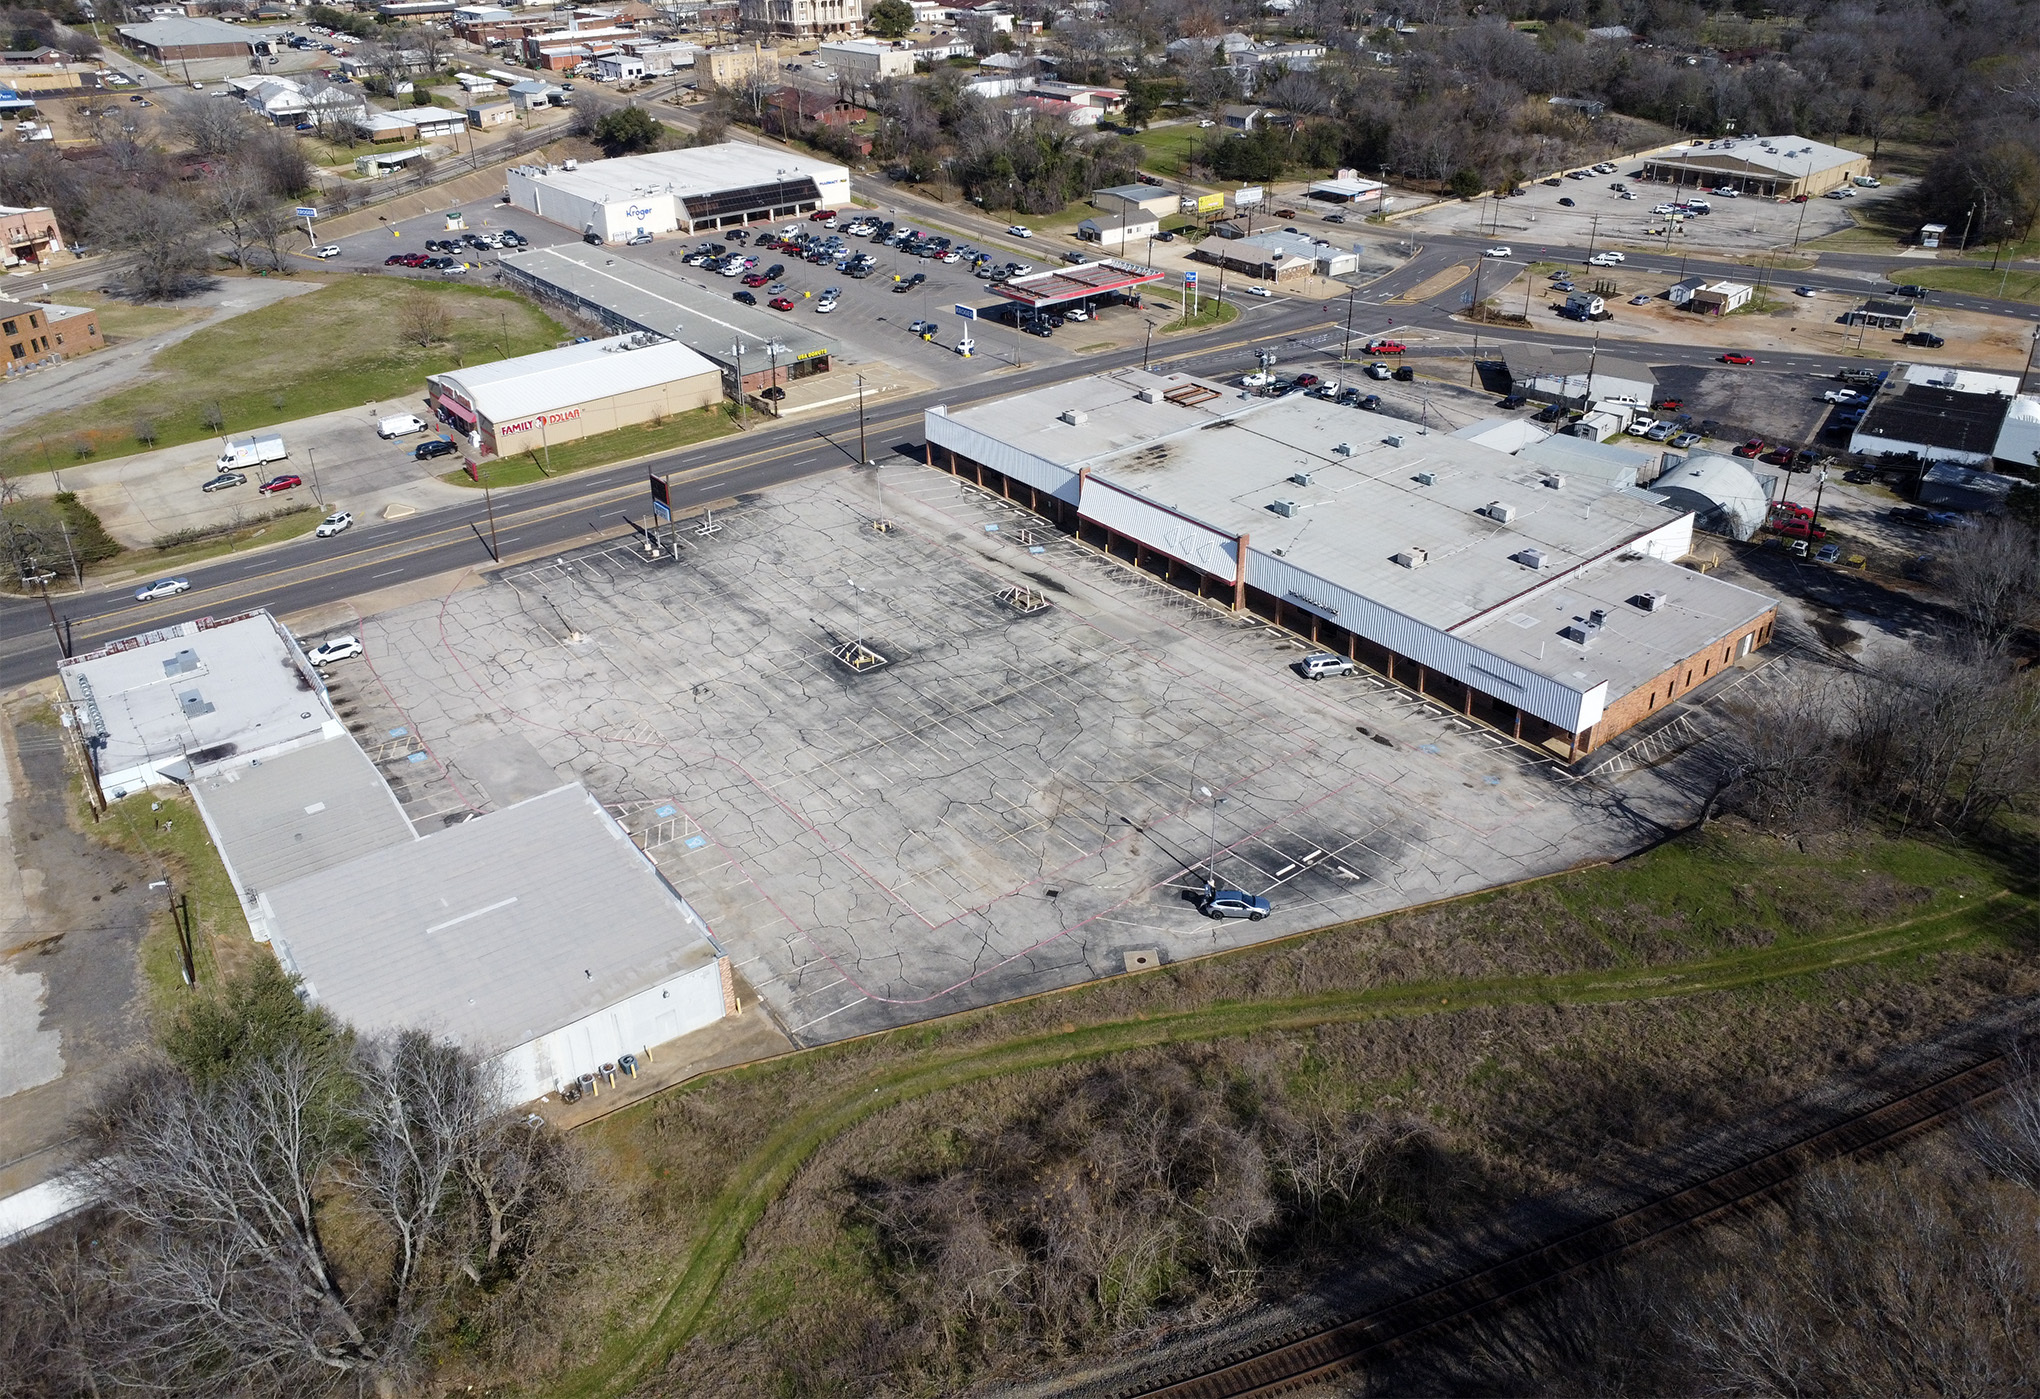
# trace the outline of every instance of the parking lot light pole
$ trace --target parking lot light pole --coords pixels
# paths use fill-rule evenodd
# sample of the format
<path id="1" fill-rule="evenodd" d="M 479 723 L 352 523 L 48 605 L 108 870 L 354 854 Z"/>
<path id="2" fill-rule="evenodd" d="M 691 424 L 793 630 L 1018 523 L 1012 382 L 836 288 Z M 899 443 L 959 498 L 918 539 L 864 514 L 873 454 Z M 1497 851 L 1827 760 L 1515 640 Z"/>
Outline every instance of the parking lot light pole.
<path id="1" fill-rule="evenodd" d="M 866 440 L 866 427 L 864 403 L 864 377 L 861 373 L 856 376 L 858 400 L 859 449 L 859 462 L 868 467 L 872 464 L 868 455 Z"/>
<path id="2" fill-rule="evenodd" d="M 1216 820 L 1219 807 L 1225 799 L 1213 793 L 1209 787 L 1200 785 L 1197 791 L 1212 802 L 1210 856 L 1207 866 L 1207 890 L 1215 893 L 1218 887 L 1216 876 Z"/>

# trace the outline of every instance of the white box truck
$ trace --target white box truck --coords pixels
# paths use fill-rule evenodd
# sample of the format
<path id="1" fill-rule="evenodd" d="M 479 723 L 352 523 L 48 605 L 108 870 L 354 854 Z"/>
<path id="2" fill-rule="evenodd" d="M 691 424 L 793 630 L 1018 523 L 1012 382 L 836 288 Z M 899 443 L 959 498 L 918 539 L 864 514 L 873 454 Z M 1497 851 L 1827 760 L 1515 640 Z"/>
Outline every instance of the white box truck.
<path id="1" fill-rule="evenodd" d="M 282 437 L 276 433 L 262 433 L 226 440 L 225 449 L 217 459 L 216 466 L 219 471 L 226 471 L 256 468 L 268 463 L 286 459 L 289 453 Z"/>

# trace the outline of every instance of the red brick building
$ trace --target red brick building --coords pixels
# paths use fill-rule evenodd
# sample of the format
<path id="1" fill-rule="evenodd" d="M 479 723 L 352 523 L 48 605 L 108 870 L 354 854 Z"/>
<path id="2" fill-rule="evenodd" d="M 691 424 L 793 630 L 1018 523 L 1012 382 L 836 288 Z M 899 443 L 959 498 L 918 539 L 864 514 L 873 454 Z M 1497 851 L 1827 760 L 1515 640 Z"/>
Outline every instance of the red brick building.
<path id="1" fill-rule="evenodd" d="M 0 301 L 0 349 L 5 351 L 7 372 L 13 373 L 30 364 L 55 358 L 66 358 L 105 346 L 105 342 L 97 323 L 97 313 L 89 308 L 37 303 Z"/>

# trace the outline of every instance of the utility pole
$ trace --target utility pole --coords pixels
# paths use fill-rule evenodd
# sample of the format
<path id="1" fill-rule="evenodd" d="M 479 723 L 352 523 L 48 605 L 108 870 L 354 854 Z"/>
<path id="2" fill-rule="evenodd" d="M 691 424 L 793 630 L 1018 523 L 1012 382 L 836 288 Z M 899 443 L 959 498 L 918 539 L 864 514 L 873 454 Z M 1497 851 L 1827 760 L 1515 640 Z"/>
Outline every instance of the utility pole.
<path id="1" fill-rule="evenodd" d="M 1594 248 L 1597 238 L 1599 215 L 1591 216 L 1589 245 L 1587 252 L 1589 262 L 1594 254 Z"/>
<path id="2" fill-rule="evenodd" d="M 1145 372 L 1149 367 L 1151 343 L 1155 323 L 1151 318 L 1144 321 L 1146 327 L 1144 341 L 1142 367 Z"/>
<path id="3" fill-rule="evenodd" d="M 1342 367 L 1350 357 L 1350 345 L 1352 334 L 1354 303 L 1357 287 L 1351 287 L 1347 299 L 1347 308 L 1341 357 Z"/>
<path id="4" fill-rule="evenodd" d="M 1968 237 L 1976 209 L 1976 205 L 1972 203 L 1966 213 L 1963 233 L 1958 247 L 1960 251 L 1966 252 Z"/>
<path id="5" fill-rule="evenodd" d="M 1469 307 L 1469 318 L 1473 326 L 1472 357 L 1469 368 L 1470 383 L 1478 383 L 1478 332 L 1480 309 L 1479 289 L 1482 275 L 1487 258 L 1483 257 L 1476 262 L 1476 274 Z"/>
<path id="6" fill-rule="evenodd" d="M 866 427 L 864 401 L 864 376 L 860 373 L 856 378 L 858 398 L 859 451 L 858 455 L 860 463 L 867 466 L 872 464 L 868 455 L 866 439 Z"/>
<path id="7" fill-rule="evenodd" d="M 179 949 L 181 974 L 187 987 L 196 987 L 194 950 L 189 928 L 188 895 L 180 899 L 166 874 L 164 880 L 167 903 Z"/>

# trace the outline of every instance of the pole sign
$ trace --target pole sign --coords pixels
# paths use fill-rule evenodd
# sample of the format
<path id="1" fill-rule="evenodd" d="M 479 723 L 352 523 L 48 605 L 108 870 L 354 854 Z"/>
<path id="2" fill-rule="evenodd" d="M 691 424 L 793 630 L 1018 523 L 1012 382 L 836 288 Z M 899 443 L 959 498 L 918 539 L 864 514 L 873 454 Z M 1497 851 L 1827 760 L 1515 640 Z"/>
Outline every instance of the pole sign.
<path id="1" fill-rule="evenodd" d="M 668 479 L 655 473 L 648 473 L 648 478 L 655 517 L 663 524 L 671 521 L 670 493 Z"/>
<path id="2" fill-rule="evenodd" d="M 966 320 L 973 321 L 979 317 L 976 308 L 961 304 L 956 304 L 954 308 L 956 315 Z"/>
<path id="3" fill-rule="evenodd" d="M 1202 195 L 1197 198 L 1195 212 L 1200 215 L 1221 212 L 1225 205 L 1225 196 L 1221 194 Z"/>
<path id="4" fill-rule="evenodd" d="M 1187 270 L 1185 273 L 1185 281 L 1186 285 L 1192 286 L 1196 285 L 1199 276 L 1195 270 Z"/>
<path id="5" fill-rule="evenodd" d="M 319 211 L 316 207 L 304 206 L 297 206 L 294 211 L 295 216 L 307 219 L 313 219 L 319 216 Z"/>
<path id="6" fill-rule="evenodd" d="M 1235 209 L 1242 209 L 1262 205 L 1265 201 L 1265 187 L 1256 186 L 1254 187 L 1242 187 L 1232 196 Z"/>

